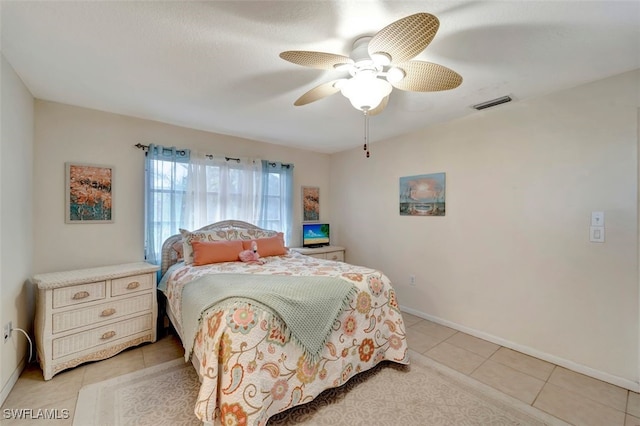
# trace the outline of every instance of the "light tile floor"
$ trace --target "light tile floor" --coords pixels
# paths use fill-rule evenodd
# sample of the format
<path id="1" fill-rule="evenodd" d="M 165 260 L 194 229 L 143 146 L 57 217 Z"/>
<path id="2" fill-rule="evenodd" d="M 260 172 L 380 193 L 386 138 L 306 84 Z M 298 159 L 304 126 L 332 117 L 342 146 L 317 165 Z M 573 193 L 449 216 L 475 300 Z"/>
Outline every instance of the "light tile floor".
<path id="1" fill-rule="evenodd" d="M 609 384 L 429 321 L 404 312 L 410 348 L 513 397 L 575 425 L 596 426 L 640 426 L 640 394 Z M 176 337 L 169 335 L 152 344 L 147 344 L 127 350 L 107 360 L 86 364 L 58 374 L 50 381 L 44 382 L 40 368 L 35 364 L 29 365 L 22 374 L 0 410 L 0 422 L 4 425 L 71 425 L 79 390 L 83 386 L 181 357 L 184 353 L 181 343 Z M 67 410 L 70 418 L 50 421 L 34 420 L 17 420 L 5 418 L 5 409 L 17 409 L 21 408 Z"/>
<path id="2" fill-rule="evenodd" d="M 492 343 L 404 312 L 409 344 L 411 348 L 437 361 L 524 402 L 542 410 L 571 424 L 590 426 L 640 426 L 640 394 L 636 393 Z"/>

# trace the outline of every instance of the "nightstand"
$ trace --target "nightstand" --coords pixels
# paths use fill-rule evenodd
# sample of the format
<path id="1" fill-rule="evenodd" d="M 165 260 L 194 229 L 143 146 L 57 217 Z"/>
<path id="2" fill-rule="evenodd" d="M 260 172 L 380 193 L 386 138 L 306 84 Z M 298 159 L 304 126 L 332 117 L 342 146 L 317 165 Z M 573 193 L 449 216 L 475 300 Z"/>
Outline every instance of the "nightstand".
<path id="1" fill-rule="evenodd" d="M 45 380 L 49 380 L 57 373 L 85 362 L 106 359 L 129 347 L 156 340 L 157 301 L 156 296 L 156 272 L 159 266 L 142 262 L 134 263 L 35 275 L 33 281 L 37 287 L 35 329 L 37 349 Z"/>
<path id="2" fill-rule="evenodd" d="M 324 259 L 344 262 L 345 258 L 345 248 L 338 246 L 322 246 L 324 247 L 312 248 L 304 248 L 298 247 L 290 248 L 290 250 L 306 255 L 313 257 Z"/>

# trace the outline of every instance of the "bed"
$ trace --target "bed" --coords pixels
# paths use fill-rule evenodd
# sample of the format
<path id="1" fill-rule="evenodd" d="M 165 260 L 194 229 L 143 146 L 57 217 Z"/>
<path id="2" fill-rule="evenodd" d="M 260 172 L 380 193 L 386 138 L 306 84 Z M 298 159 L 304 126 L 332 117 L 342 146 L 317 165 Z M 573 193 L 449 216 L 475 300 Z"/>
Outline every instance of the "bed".
<path id="1" fill-rule="evenodd" d="M 202 382 L 194 410 L 197 417 L 206 424 L 265 425 L 271 416 L 312 400 L 324 390 L 342 385 L 355 375 L 372 368 L 384 360 L 409 365 L 405 326 L 390 280 L 382 273 L 373 269 L 303 255 L 285 249 L 282 254 L 261 257 L 259 262 L 224 261 L 202 264 L 201 241 L 226 241 L 235 248 L 239 240 L 246 249 L 248 241 L 257 240 L 259 254 L 265 247 L 267 254 L 272 252 L 267 243 L 282 235 L 242 221 L 222 221 L 191 232 L 184 231 L 167 239 L 163 244 L 160 289 L 166 297 L 166 313 L 183 343 L 186 360 L 191 360 Z M 310 299 L 303 302 L 313 304 L 291 309 L 271 304 L 271 300 L 302 289 L 305 297 L 319 293 L 322 300 Z M 248 293 L 242 291 L 256 280 L 260 284 Z M 253 291 L 276 292 L 265 296 L 255 297 Z M 309 332 L 310 319 L 315 330 Z"/>

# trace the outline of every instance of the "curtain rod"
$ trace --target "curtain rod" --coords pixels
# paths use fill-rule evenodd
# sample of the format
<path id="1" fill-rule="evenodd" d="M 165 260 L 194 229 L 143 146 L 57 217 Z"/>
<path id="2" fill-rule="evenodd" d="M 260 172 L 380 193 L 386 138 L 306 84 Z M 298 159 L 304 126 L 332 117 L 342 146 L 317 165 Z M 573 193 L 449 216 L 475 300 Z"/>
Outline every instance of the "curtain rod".
<path id="1" fill-rule="evenodd" d="M 139 143 L 133 146 L 144 151 L 148 151 L 150 145 L 146 145 Z M 241 162 L 240 158 L 225 157 L 225 161 L 229 161 L 233 160 L 239 163 Z M 187 151 L 183 150 L 175 150 L 182 155 L 185 155 Z M 205 154 L 206 158 L 213 159 L 214 156 L 210 154 Z M 163 148 L 164 151 L 171 151 L 171 150 L 167 148 Z"/>
<path id="2" fill-rule="evenodd" d="M 149 145 L 145 145 L 140 143 L 138 143 L 133 146 L 144 151 L 148 151 Z M 241 159 L 239 158 L 228 157 L 224 156 L 226 161 L 235 161 L 240 164 Z M 282 163 L 280 167 L 290 168 L 291 164 Z M 267 163 L 272 167 L 276 167 L 278 163 L 272 162 Z M 181 154 L 181 155 L 185 155 L 187 151 L 181 150 L 175 151 Z M 210 154 L 205 154 L 205 158 L 206 157 L 213 160 L 214 156 Z M 162 148 L 167 151 L 171 151 L 167 148 Z"/>
<path id="3" fill-rule="evenodd" d="M 281 163 L 281 167 L 285 168 L 289 168 L 293 165 L 291 164 Z M 274 162 L 267 162 L 268 165 L 272 167 L 276 167 L 278 164 Z"/>
<path id="4" fill-rule="evenodd" d="M 146 145 L 139 143 L 133 146 L 144 151 L 148 151 L 149 147 L 149 145 Z M 183 150 L 176 150 L 176 152 L 182 155 L 185 155 L 187 151 Z M 167 148 L 163 148 L 163 152 L 166 151 L 171 151 L 171 149 Z"/>

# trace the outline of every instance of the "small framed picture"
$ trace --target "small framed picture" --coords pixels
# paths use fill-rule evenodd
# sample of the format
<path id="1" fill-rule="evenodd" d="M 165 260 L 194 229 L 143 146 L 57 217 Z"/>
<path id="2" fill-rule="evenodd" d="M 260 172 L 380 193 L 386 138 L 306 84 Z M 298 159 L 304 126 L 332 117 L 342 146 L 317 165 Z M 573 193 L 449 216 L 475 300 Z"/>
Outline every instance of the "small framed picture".
<path id="1" fill-rule="evenodd" d="M 400 182 L 399 210 L 401 216 L 445 216 L 445 173 L 429 174 L 401 177 Z"/>
<path id="2" fill-rule="evenodd" d="M 65 163 L 66 172 L 65 189 L 65 223 L 113 223 L 113 177 L 114 167 L 88 164 Z"/>
<path id="3" fill-rule="evenodd" d="M 319 214 L 320 210 L 319 199 L 319 187 L 302 186 L 302 191 L 303 213 L 303 222 L 316 221 L 320 221 Z"/>

